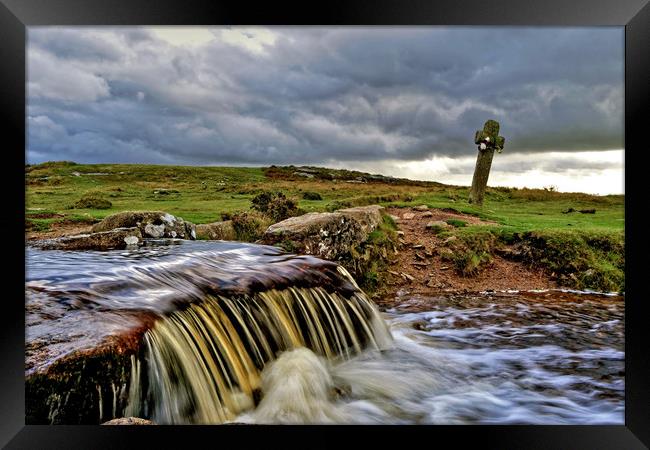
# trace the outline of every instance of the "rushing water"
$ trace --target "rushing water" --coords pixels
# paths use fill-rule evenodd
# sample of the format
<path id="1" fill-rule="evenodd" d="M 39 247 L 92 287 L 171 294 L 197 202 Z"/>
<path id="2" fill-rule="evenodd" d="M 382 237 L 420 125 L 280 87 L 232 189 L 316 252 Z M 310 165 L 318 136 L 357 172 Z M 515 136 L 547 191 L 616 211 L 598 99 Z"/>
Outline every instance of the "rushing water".
<path id="1" fill-rule="evenodd" d="M 48 367 L 54 360 L 99 343 L 109 336 L 145 326 L 141 356 L 133 355 L 127 413 L 150 417 L 160 423 L 247 422 L 251 423 L 532 424 L 623 424 L 624 414 L 624 304 L 623 297 L 554 291 L 531 293 L 485 293 L 473 296 L 419 297 L 400 295 L 394 308 L 379 312 L 337 266 L 312 258 L 287 255 L 271 247 L 233 243 L 184 241 L 179 245 L 160 245 L 128 251 L 98 252 L 67 252 L 27 250 L 27 374 Z"/>

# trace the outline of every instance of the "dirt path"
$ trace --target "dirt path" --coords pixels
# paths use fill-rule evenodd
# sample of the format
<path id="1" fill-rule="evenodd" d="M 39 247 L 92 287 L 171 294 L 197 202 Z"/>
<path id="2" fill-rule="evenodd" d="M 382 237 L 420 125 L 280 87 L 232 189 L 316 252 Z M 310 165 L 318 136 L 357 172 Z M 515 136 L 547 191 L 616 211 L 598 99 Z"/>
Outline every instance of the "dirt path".
<path id="1" fill-rule="evenodd" d="M 442 260 L 435 250 L 443 246 L 444 240 L 425 227 L 431 221 L 444 221 L 450 219 L 458 219 L 472 225 L 490 225 L 494 224 L 475 217 L 445 210 L 431 209 L 422 212 L 411 208 L 388 208 L 387 212 L 397 218 L 396 222 L 399 230 L 404 233 L 401 237 L 402 245 L 392 267 L 389 270 L 388 289 L 376 302 L 385 304 L 394 303 L 396 297 L 407 295 L 435 296 L 442 294 L 486 291 L 547 289 L 560 287 L 542 271 L 531 269 L 521 263 L 507 260 L 495 254 L 490 265 L 474 277 L 465 277 L 459 274 L 450 262 Z"/>

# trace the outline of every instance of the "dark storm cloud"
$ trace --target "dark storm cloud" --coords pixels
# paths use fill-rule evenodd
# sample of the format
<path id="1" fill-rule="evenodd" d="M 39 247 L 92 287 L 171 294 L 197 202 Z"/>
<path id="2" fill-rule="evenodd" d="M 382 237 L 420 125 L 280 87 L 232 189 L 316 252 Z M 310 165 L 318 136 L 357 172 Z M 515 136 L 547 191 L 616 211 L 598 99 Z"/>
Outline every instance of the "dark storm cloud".
<path id="1" fill-rule="evenodd" d="M 500 121 L 508 153 L 615 149 L 623 147 L 623 30 L 616 28 L 589 29 L 420 27 L 400 28 L 270 28 L 265 30 L 207 29 L 214 37 L 193 45 L 171 39 L 144 28 L 66 28 L 36 27 L 28 31 L 28 160 L 69 159 L 81 162 L 135 162 L 201 164 L 254 164 L 321 163 L 325 161 L 422 160 L 436 155 L 457 157 L 474 155 L 473 133 L 490 117 Z"/>

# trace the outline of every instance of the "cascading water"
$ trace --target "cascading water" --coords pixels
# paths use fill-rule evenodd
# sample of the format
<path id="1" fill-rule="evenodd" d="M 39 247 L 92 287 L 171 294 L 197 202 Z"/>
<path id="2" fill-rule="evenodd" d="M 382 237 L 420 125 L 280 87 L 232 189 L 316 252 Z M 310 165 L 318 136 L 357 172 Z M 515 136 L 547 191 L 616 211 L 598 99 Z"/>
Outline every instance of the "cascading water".
<path id="1" fill-rule="evenodd" d="M 143 412 L 159 423 L 220 423 L 234 419 L 236 415 L 254 405 L 254 395 L 260 388 L 260 373 L 266 364 L 284 351 L 306 347 L 329 359 L 347 358 L 367 347 L 378 349 L 386 347 L 392 339 L 377 309 L 362 292 L 356 292 L 349 299 L 320 288 L 290 288 L 280 291 L 271 290 L 252 295 L 241 295 L 232 297 L 210 296 L 160 321 L 145 334 L 145 358 L 148 369 L 149 394 L 146 401 L 136 395 L 130 398 L 129 413 L 136 416 Z M 137 374 L 131 380 L 132 392 L 137 392 L 142 380 Z"/>
<path id="2" fill-rule="evenodd" d="M 184 241 L 180 244 L 163 243 L 127 251 L 95 252 L 65 252 L 28 249 L 26 296 L 26 371 L 27 423 L 99 423 L 119 416 L 139 416 L 161 424 L 190 423 L 454 423 L 623 424 L 624 399 L 623 297 L 552 291 L 540 293 L 486 293 L 482 295 L 429 298 L 403 297 L 394 302 L 398 307 L 380 313 L 341 266 L 311 257 L 287 255 L 275 248 L 237 243 Z"/>

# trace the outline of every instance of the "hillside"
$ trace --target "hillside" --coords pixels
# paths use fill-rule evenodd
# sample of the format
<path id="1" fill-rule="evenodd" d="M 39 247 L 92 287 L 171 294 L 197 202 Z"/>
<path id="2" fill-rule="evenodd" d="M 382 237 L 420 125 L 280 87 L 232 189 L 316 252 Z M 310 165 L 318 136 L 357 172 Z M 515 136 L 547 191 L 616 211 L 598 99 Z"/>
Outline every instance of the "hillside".
<path id="1" fill-rule="evenodd" d="M 467 203 L 468 187 L 394 178 L 351 171 L 311 167 L 272 167 L 262 168 L 171 166 L 109 164 L 82 165 L 63 161 L 26 166 L 26 229 L 28 238 L 48 237 L 60 230 L 75 230 L 116 212 L 127 210 L 163 210 L 198 224 L 222 220 L 232 213 L 249 210 L 253 196 L 265 191 L 280 191 L 298 201 L 299 208 L 304 212 L 329 211 L 344 207 L 377 204 L 393 207 L 413 207 L 419 205 L 470 215 L 492 223 L 488 225 L 456 224 L 447 234 L 457 236 L 464 249 L 453 249 L 478 270 L 490 263 L 495 251 L 503 252 L 502 245 L 526 244 L 528 259 L 561 279 L 564 285 L 601 290 L 624 290 L 624 195 L 597 196 L 580 193 L 564 193 L 541 189 L 488 188 L 484 206 L 480 208 Z"/>

